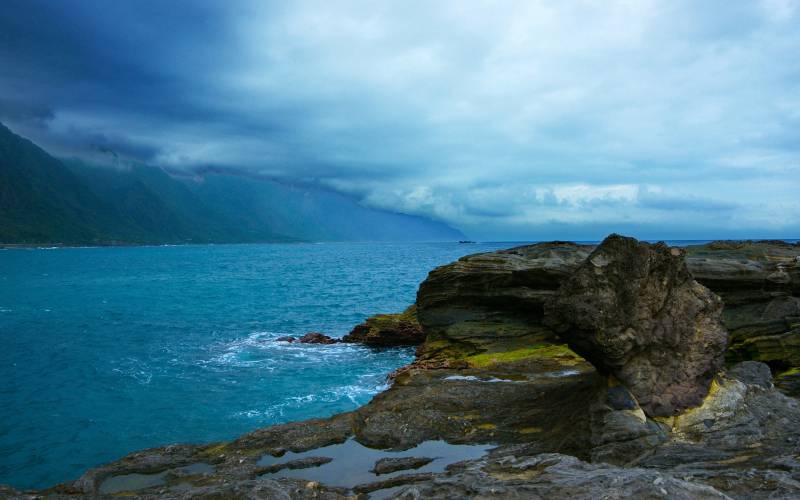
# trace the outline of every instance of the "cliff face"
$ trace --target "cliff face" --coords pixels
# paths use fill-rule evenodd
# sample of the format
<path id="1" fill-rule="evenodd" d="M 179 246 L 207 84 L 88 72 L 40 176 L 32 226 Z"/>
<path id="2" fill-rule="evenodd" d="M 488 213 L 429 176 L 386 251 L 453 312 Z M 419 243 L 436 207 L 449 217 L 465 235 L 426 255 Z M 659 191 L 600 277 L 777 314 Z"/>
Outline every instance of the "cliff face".
<path id="1" fill-rule="evenodd" d="M 776 376 L 776 385 L 792 395 L 800 395 L 797 369 L 800 365 L 800 245 L 774 241 L 754 242 L 719 242 L 687 248 L 687 262 L 696 279 L 707 286 L 724 300 L 723 321 L 730 334 L 730 346 L 726 356 L 729 363 L 745 360 L 755 360 L 767 363 Z"/>
<path id="2" fill-rule="evenodd" d="M 495 352 L 502 352 L 546 342 L 558 342 L 554 332 L 542 324 L 545 302 L 558 288 L 562 280 L 587 258 L 592 248 L 571 243 L 554 242 L 520 247 L 501 251 L 466 256 L 453 263 L 434 269 L 420 286 L 417 296 L 418 318 L 429 337 L 421 353 L 422 359 Z"/>

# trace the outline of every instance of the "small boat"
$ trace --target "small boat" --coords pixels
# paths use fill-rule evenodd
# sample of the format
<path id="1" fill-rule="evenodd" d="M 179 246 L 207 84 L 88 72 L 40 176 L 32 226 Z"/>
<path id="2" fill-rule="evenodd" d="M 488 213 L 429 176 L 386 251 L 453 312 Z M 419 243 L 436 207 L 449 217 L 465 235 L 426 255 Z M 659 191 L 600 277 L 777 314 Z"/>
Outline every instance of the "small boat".
<path id="1" fill-rule="evenodd" d="M 467 240 L 459 240 L 458 243 L 461 244 L 473 244 L 477 243 L 475 241 Z"/>

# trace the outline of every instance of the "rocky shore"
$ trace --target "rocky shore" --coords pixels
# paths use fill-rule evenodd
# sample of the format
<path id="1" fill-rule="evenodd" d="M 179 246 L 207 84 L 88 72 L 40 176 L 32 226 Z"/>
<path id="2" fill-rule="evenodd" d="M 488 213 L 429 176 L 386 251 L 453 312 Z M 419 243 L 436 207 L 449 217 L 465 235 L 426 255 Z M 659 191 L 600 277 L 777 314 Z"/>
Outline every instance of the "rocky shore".
<path id="1" fill-rule="evenodd" d="M 141 451 L 89 471 L 77 480 L 40 491 L 22 492 L 0 487 L 2 497 L 74 498 L 123 495 L 147 498 L 495 498 L 543 497 L 608 498 L 787 498 L 800 496 L 800 402 L 793 397 L 800 393 L 800 245 L 781 242 L 719 242 L 680 249 L 613 235 L 597 246 L 552 242 L 469 256 L 434 270 L 420 286 L 415 305 L 398 315 L 379 315 L 356 327 L 345 339 L 378 347 L 419 344 L 416 361 L 392 374 L 393 385 L 358 410 L 329 417 L 259 429 L 230 442 L 201 445 L 176 445 Z"/>

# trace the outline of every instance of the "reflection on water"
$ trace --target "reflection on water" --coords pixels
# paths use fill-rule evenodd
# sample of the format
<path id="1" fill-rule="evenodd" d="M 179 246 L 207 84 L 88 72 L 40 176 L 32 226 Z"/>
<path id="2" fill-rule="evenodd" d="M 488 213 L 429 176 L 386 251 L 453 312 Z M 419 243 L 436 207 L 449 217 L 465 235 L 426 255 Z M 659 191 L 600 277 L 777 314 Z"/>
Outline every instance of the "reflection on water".
<path id="1" fill-rule="evenodd" d="M 285 477 L 300 478 L 319 482 L 331 486 L 352 488 L 356 485 L 380 481 L 408 473 L 443 472 L 448 465 L 461 461 L 479 458 L 495 445 L 488 444 L 476 445 L 460 445 L 450 444 L 444 441 L 427 441 L 405 451 L 393 451 L 368 448 L 351 439 L 341 444 L 336 444 L 300 453 L 288 452 L 279 458 L 267 454 L 258 462 L 258 466 L 268 466 L 310 457 L 331 457 L 332 461 L 318 467 L 306 469 L 284 469 L 274 473 L 265 474 L 261 477 Z M 404 458 L 407 457 L 426 457 L 435 459 L 426 465 L 412 471 L 404 470 L 378 475 L 371 472 L 377 460 L 387 458 Z"/>

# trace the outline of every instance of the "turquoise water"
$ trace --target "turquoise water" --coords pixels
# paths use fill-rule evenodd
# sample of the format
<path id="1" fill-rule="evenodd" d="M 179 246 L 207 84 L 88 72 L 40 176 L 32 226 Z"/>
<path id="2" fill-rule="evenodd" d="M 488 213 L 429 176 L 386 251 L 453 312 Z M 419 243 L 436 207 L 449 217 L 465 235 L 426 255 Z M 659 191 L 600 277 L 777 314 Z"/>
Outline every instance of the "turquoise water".
<path id="1" fill-rule="evenodd" d="M 376 351 L 357 346 L 304 346 L 273 341 L 276 337 L 319 331 L 338 337 L 373 313 L 400 311 L 413 301 L 417 287 L 430 269 L 469 253 L 512 246 L 508 244 L 339 244 L 245 245 L 15 250 L 0 251 L 0 481 L 19 488 L 44 487 L 79 476 L 85 469 L 120 457 L 134 450 L 176 442 L 204 442 L 231 438 L 250 430 L 275 423 L 330 415 L 358 407 L 384 387 L 386 373 L 412 360 L 411 349 Z"/>

